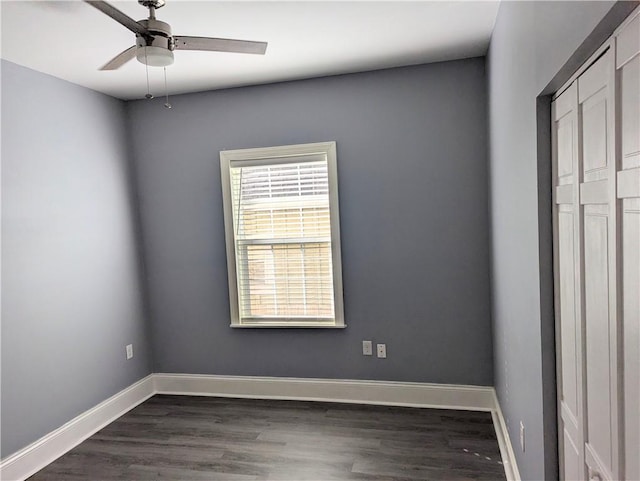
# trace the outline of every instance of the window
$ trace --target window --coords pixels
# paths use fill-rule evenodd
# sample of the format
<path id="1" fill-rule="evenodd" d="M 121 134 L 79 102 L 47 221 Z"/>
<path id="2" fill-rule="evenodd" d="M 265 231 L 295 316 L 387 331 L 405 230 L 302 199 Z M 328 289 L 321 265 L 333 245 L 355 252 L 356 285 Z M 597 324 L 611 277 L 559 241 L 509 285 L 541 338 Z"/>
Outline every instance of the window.
<path id="1" fill-rule="evenodd" d="M 320 143 L 220 152 L 232 327 L 344 327 L 335 142 Z"/>

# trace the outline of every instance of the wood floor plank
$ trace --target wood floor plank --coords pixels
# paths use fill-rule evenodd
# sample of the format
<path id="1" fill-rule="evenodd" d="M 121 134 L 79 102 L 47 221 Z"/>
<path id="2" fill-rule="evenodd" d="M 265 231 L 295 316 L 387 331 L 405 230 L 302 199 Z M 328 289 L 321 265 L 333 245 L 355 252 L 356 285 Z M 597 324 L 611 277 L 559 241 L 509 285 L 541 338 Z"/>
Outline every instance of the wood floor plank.
<path id="1" fill-rule="evenodd" d="M 99 481 L 123 480 L 242 481 L 363 481 L 471 480 L 490 481 L 506 480 L 490 414 L 485 412 L 458 411 L 312 402 L 236 399 L 205 397 L 156 395 L 120 418 L 29 479 L 33 481 L 51 480 L 62 481 L 90 480 Z"/>

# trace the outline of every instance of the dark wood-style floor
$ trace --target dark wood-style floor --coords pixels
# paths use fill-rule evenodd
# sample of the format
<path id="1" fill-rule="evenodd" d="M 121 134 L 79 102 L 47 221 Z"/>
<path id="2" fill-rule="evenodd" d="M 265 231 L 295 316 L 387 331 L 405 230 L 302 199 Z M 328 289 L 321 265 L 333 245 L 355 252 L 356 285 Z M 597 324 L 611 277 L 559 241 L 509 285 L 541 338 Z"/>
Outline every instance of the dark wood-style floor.
<path id="1" fill-rule="evenodd" d="M 490 413 L 309 402 L 253 400 L 156 395 L 117 420 L 32 477 L 30 481 L 53 480 L 224 480 L 233 481 L 256 480 L 387 480 L 504 480 L 505 476 Z"/>

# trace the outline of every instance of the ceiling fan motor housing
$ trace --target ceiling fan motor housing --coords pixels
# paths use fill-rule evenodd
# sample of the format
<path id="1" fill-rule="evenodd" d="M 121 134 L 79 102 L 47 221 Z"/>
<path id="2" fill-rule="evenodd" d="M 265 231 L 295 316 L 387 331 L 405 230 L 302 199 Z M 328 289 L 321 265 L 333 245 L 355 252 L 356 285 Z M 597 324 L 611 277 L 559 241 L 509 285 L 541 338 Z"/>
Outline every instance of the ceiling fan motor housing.
<path id="1" fill-rule="evenodd" d="M 174 63 L 173 47 L 174 48 L 170 24 L 152 18 L 139 21 L 150 33 L 150 36 L 136 35 L 136 56 L 137 60 L 144 64 L 151 66 L 164 67 Z"/>

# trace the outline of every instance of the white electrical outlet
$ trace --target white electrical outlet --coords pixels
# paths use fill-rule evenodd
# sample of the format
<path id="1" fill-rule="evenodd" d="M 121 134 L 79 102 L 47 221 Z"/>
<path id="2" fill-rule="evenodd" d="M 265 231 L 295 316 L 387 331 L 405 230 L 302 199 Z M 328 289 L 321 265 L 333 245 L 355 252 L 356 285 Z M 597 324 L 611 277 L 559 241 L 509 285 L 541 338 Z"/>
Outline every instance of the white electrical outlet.
<path id="1" fill-rule="evenodd" d="M 521 448 L 524 453 L 525 450 L 525 429 L 524 425 L 522 421 L 520 421 L 520 442 Z"/>
<path id="2" fill-rule="evenodd" d="M 377 357 L 380 358 L 385 358 L 387 357 L 386 348 L 386 344 L 377 344 Z"/>
<path id="3" fill-rule="evenodd" d="M 127 346 L 126 344 L 126 358 L 127 360 L 132 359 L 134 355 L 133 352 L 133 346 L 132 344 L 128 344 Z"/>
<path id="4" fill-rule="evenodd" d="M 362 343 L 362 354 L 366 356 L 372 356 L 372 341 L 363 340 Z"/>

